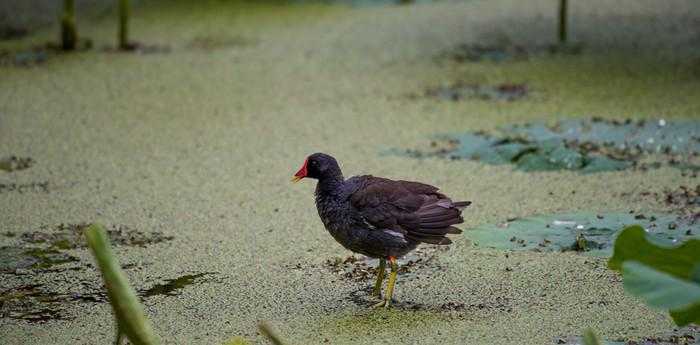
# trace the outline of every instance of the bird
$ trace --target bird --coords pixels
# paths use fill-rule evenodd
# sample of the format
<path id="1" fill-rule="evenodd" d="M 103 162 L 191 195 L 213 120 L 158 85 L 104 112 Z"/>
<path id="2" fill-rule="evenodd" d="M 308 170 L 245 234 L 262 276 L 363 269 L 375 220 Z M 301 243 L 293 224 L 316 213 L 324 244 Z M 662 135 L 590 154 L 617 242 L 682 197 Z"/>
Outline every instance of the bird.
<path id="1" fill-rule="evenodd" d="M 308 156 L 301 167 L 292 177 L 292 182 L 297 182 L 305 178 L 316 179 L 315 202 L 319 216 L 325 228 L 337 242 L 350 251 L 380 260 L 372 295 L 381 300 L 372 307 L 390 307 L 398 272 L 397 259 L 412 251 L 421 243 L 448 245 L 452 243 L 446 234 L 459 234 L 463 231 L 453 225 L 463 223 L 462 211 L 472 203 L 468 201 L 453 201 L 434 186 L 418 182 L 395 180 L 369 175 L 355 176 L 345 179 L 336 158 L 324 153 L 315 153 Z M 390 272 L 383 299 L 381 292 L 386 272 L 387 261 L 389 262 Z"/>

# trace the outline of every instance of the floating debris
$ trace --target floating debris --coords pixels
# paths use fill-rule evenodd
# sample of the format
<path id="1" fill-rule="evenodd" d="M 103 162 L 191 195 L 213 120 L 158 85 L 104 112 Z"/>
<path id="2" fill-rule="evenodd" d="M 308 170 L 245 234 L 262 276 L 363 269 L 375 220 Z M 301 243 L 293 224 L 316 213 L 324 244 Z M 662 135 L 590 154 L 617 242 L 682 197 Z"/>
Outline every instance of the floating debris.
<path id="1" fill-rule="evenodd" d="M 31 192 L 37 192 L 50 193 L 48 180 L 43 182 L 39 182 L 23 183 L 19 184 L 15 183 L 3 184 L 5 183 L 0 183 L 0 194 L 10 192 L 16 192 L 21 194 Z"/>
<path id="2" fill-rule="evenodd" d="M 72 224 L 68 223 L 62 223 L 55 226 L 43 226 L 37 231 L 23 233 L 19 236 L 25 242 L 34 244 L 45 243 L 54 248 L 63 249 L 86 248 L 87 246 L 83 231 L 89 224 L 85 223 Z M 175 237 L 165 235 L 161 232 L 142 232 L 131 228 L 125 225 L 113 225 L 108 228 L 107 232 L 111 243 L 115 245 L 136 246 L 143 247 L 149 245 L 171 240 Z"/>
<path id="3" fill-rule="evenodd" d="M 678 215 L 681 220 L 690 224 L 700 224 L 700 184 L 694 187 L 682 186 L 672 190 L 667 189 L 662 192 L 654 192 L 646 191 L 639 194 L 642 197 L 653 197 L 656 201 L 665 205 L 671 209 L 673 213 Z M 670 223 L 668 228 L 673 229 L 677 228 L 677 224 Z M 622 193 L 620 196 L 629 197 L 631 193 Z"/>
<path id="4" fill-rule="evenodd" d="M 671 206 L 675 208 L 679 208 L 700 207 L 700 183 L 694 187 L 681 186 L 675 190 L 668 190 L 664 192 L 663 198 L 667 205 Z"/>
<path id="5" fill-rule="evenodd" d="M 550 251 L 577 251 L 596 256 L 609 256 L 612 252 L 613 243 L 619 231 L 628 225 L 638 224 L 644 227 L 650 240 L 666 245 L 676 245 L 690 238 L 699 238 L 700 234 L 691 232 L 693 225 L 676 216 L 663 214 L 615 213 L 592 214 L 587 213 L 566 214 L 521 218 L 503 223 L 491 225 L 486 225 L 465 231 L 465 235 L 478 246 L 515 250 Z"/>
<path id="6" fill-rule="evenodd" d="M 231 48 L 251 46 L 257 43 L 258 41 L 241 36 L 213 36 L 198 36 L 191 40 L 188 46 L 191 48 L 208 51 Z"/>
<path id="7" fill-rule="evenodd" d="M 293 0 L 293 2 L 298 3 L 314 3 L 337 4 L 358 7 L 383 6 L 400 5 L 422 4 L 433 3 L 438 2 L 443 0 Z"/>
<path id="8" fill-rule="evenodd" d="M 700 327 L 693 325 L 685 327 L 677 328 L 657 336 L 642 337 L 640 340 L 638 337 L 632 339 L 625 337 L 620 337 L 611 341 L 604 341 L 604 344 L 611 345 L 684 345 L 695 344 L 700 338 Z M 578 336 L 566 336 L 564 337 L 558 337 L 554 339 L 554 344 L 577 345 L 582 345 L 583 343 L 582 337 Z"/>
<path id="9" fill-rule="evenodd" d="M 475 84 L 470 84 L 462 82 L 453 83 L 455 84 L 429 89 L 425 92 L 425 96 L 451 101 L 459 101 L 465 99 L 472 98 L 486 100 L 512 101 L 526 97 L 529 91 L 527 85 L 523 84 L 509 83 L 498 84 L 494 86 Z"/>
<path id="10" fill-rule="evenodd" d="M 376 278 L 378 266 L 378 260 L 363 256 L 356 257 L 352 255 L 345 258 L 337 257 L 326 260 L 322 266 L 332 273 L 339 275 L 342 279 L 350 281 L 361 282 L 371 281 Z M 437 253 L 449 250 L 448 246 L 426 245 L 422 245 L 415 250 L 398 259 L 399 271 L 403 280 L 409 280 L 415 277 L 418 271 L 438 270 L 443 268 L 437 262 Z"/>
<path id="11" fill-rule="evenodd" d="M 55 249 L 49 248 L 33 248 L 9 246 L 0 247 L 0 273 L 14 274 L 19 275 L 31 273 L 31 270 L 40 269 L 46 269 L 56 265 L 79 261 L 79 259 L 73 256 Z"/>
<path id="12" fill-rule="evenodd" d="M 45 290 L 43 284 L 31 284 L 13 288 L 0 292 L 0 318 L 10 318 L 22 320 L 33 323 L 55 320 L 69 319 L 65 314 L 65 308 L 69 303 L 76 302 L 80 302 L 103 303 L 107 301 L 106 293 L 101 291 L 90 293 L 73 293 L 69 294 L 53 292 Z"/>
<path id="13" fill-rule="evenodd" d="M 0 159 L 0 170 L 3 170 L 9 172 L 27 169 L 31 167 L 34 163 L 33 159 L 29 157 L 18 157 L 13 155 Z"/>
<path id="14" fill-rule="evenodd" d="M 5 290 L 0 292 L 0 318 L 9 318 L 23 320 L 29 322 L 45 322 L 53 320 L 61 320 L 70 319 L 68 311 L 72 304 L 77 302 L 90 303 L 105 303 L 109 300 L 107 294 L 102 286 L 92 286 L 92 282 L 81 282 L 70 287 L 73 289 L 78 288 L 82 292 L 58 292 L 47 289 L 51 286 L 44 284 L 35 284 L 23 285 Z M 150 288 L 139 290 L 139 294 L 142 298 L 146 298 L 158 295 L 175 296 L 180 294 L 182 289 L 189 285 L 202 282 L 202 277 L 216 273 L 207 272 L 203 273 L 186 275 L 173 279 L 167 279 L 164 284 L 157 284 Z"/>
<path id="15" fill-rule="evenodd" d="M 79 261 L 75 256 L 71 255 L 66 251 L 78 248 L 87 248 L 83 230 L 88 224 L 60 224 L 52 227 L 42 226 L 39 231 L 27 232 L 19 234 L 12 233 L 12 237 L 17 236 L 22 243 L 15 246 L 8 246 L 0 248 L 0 273 L 13 274 L 17 275 L 34 270 L 44 270 L 60 264 Z M 123 225 L 117 225 L 109 227 L 108 234 L 111 242 L 116 245 L 144 247 L 151 244 L 172 240 L 173 236 L 167 236 L 159 232 L 146 233 L 135 230 Z"/>
<path id="16" fill-rule="evenodd" d="M 212 272 L 206 272 L 202 273 L 184 275 L 180 277 L 166 280 L 164 284 L 157 284 L 150 288 L 139 291 L 139 295 L 146 298 L 159 295 L 174 296 L 181 294 L 180 290 L 201 280 L 204 276 L 216 274 Z"/>
<path id="17" fill-rule="evenodd" d="M 19 66 L 26 67 L 30 67 L 38 65 L 45 63 L 48 59 L 49 55 L 46 50 L 37 49 L 35 50 L 31 50 L 23 51 L 15 53 L 13 57 L 13 61 L 14 65 Z"/>
<path id="18" fill-rule="evenodd" d="M 440 58 L 447 58 L 458 63 L 487 61 L 496 62 L 501 62 L 511 60 L 526 60 L 535 55 L 553 55 L 557 54 L 574 55 L 579 55 L 583 50 L 582 45 L 541 45 L 533 46 L 511 45 L 506 44 L 502 45 L 461 44 L 450 50 L 439 55 Z"/>
<path id="19" fill-rule="evenodd" d="M 652 121 L 612 121 L 595 118 L 591 120 L 563 120 L 550 127 L 542 123 L 508 126 L 500 128 L 493 133 L 473 132 L 438 136 L 431 144 L 431 150 L 425 152 L 418 150 L 390 150 L 390 153 L 402 154 L 417 158 L 428 157 L 443 157 L 451 159 L 469 159 L 491 164 L 514 164 L 517 169 L 528 171 L 573 170 L 588 173 L 622 170 L 630 168 L 647 169 L 662 166 L 661 162 L 647 163 L 642 160 L 652 153 L 670 158 L 668 165 L 678 168 L 687 169 L 697 165 L 689 161 L 700 154 L 700 121 L 680 121 L 671 123 L 664 120 Z M 673 164 L 679 159 L 689 160 L 684 164 Z"/>
<path id="20" fill-rule="evenodd" d="M 116 47 L 108 46 L 104 47 L 103 51 L 110 53 L 133 53 L 145 55 L 152 54 L 165 54 L 171 52 L 171 47 L 167 45 L 149 44 L 145 44 L 138 42 L 129 42 L 124 50 Z"/>

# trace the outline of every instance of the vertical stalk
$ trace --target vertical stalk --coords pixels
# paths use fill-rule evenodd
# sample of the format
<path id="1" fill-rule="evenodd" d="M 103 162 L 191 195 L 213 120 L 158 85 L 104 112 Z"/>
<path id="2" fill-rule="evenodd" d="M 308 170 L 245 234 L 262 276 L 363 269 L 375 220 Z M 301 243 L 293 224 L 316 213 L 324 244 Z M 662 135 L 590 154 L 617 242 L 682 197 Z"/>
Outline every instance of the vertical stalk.
<path id="1" fill-rule="evenodd" d="M 61 17 L 61 45 L 62 49 L 67 51 L 76 49 L 78 39 L 76 26 L 75 19 L 75 5 L 74 0 L 64 0 L 63 13 Z"/>
<path id="2" fill-rule="evenodd" d="M 122 270 L 110 246 L 105 230 L 99 224 L 92 224 L 85 231 L 88 244 L 101 272 L 117 324 L 117 342 L 121 341 L 124 334 L 133 345 L 157 345 L 159 342 L 153 331 L 150 323 L 146 316 L 135 292 L 130 285 L 126 276 Z"/>
<path id="3" fill-rule="evenodd" d="M 125 50 L 129 50 L 128 30 L 129 12 L 129 0 L 119 0 L 119 4 L 118 7 L 119 13 L 118 44 L 119 49 Z"/>
<path id="4" fill-rule="evenodd" d="M 563 45 L 567 42 L 567 0 L 560 0 L 559 9 L 559 43 Z"/>

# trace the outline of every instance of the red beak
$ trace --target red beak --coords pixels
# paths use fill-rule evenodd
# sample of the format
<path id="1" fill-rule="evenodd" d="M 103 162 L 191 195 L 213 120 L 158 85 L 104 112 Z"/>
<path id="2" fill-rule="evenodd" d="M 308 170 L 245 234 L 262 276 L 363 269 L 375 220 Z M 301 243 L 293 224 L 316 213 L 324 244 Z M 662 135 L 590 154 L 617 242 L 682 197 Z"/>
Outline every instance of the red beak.
<path id="1" fill-rule="evenodd" d="M 297 182 L 307 176 L 307 168 L 308 158 L 307 158 L 304 163 L 302 167 L 298 170 L 292 178 L 291 181 L 293 182 Z"/>

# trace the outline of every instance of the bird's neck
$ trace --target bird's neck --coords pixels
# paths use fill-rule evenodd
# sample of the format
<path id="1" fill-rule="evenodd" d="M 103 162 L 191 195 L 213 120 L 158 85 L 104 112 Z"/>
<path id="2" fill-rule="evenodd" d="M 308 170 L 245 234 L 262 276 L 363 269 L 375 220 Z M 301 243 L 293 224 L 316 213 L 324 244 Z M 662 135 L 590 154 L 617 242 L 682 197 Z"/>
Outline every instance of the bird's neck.
<path id="1" fill-rule="evenodd" d="M 316 189 L 316 193 L 317 197 L 324 197 L 336 195 L 340 190 L 340 188 L 344 182 L 343 174 L 339 170 L 333 171 L 327 174 L 318 180 L 318 183 Z"/>

